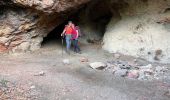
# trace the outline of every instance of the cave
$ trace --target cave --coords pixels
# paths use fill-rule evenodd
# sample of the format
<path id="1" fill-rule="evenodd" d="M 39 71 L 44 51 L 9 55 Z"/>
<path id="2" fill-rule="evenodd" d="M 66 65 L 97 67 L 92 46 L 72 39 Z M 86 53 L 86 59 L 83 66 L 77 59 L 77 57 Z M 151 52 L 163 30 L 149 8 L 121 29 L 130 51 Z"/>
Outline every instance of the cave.
<path id="1" fill-rule="evenodd" d="M 48 34 L 47 36 L 43 38 L 43 41 L 41 45 L 42 48 L 47 47 L 48 47 L 49 44 L 50 46 L 53 45 L 53 46 L 56 45 L 61 45 L 62 42 L 60 41 L 62 41 L 61 34 L 62 33 L 64 28 L 67 23 L 67 22 L 61 24 L 55 28 L 49 33 Z"/>
<path id="2" fill-rule="evenodd" d="M 102 3 L 102 4 L 98 2 L 93 2 L 88 5 L 83 6 L 82 8 L 76 11 L 76 12 L 69 16 L 67 18 L 65 21 L 58 25 L 50 32 L 43 38 L 43 42 L 41 43 L 41 47 L 44 48 L 44 47 L 48 47 L 48 45 L 59 45 L 63 44 L 60 42 L 62 41 L 61 38 L 60 34 L 61 34 L 66 24 L 67 26 L 68 22 L 68 21 L 72 21 L 75 25 L 80 27 L 81 35 L 82 35 L 79 40 L 80 43 L 83 44 L 90 44 L 101 43 L 103 39 L 105 31 L 106 31 L 107 26 L 111 19 L 113 15 L 108 5 L 106 8 L 106 2 Z M 97 12 L 100 10 L 102 12 Z M 64 41 L 64 46 L 65 44 L 65 39 Z M 116 14 L 115 16 L 117 16 Z"/>
<path id="3" fill-rule="evenodd" d="M 102 49 L 107 51 L 110 53 L 120 53 L 126 55 L 130 55 L 136 57 L 140 57 L 145 59 L 149 61 L 154 61 L 155 56 L 159 59 L 158 62 L 169 62 L 170 55 L 169 46 L 170 42 L 168 38 L 169 36 L 169 25 L 170 21 L 169 14 L 169 0 L 161 0 L 157 2 L 153 0 L 120 0 L 80 0 L 82 1 L 74 0 L 69 0 L 69 2 L 64 0 L 60 0 L 57 2 L 43 0 L 31 2 L 27 2 L 22 0 L 8 0 L 8 2 L 5 0 L 0 0 L 0 8 L 2 8 L 0 11 L 0 52 L 12 52 L 14 53 L 18 51 L 31 51 L 38 50 L 42 47 L 47 47 L 51 45 L 57 43 L 61 45 L 61 39 L 60 35 L 64 27 L 68 20 L 72 20 L 75 24 L 79 26 L 83 35 L 79 41 L 84 44 L 91 43 L 96 43 L 96 41 L 102 44 Z M 162 50 L 162 55 L 156 55 L 156 50 Z"/>
<path id="4" fill-rule="evenodd" d="M 57 49 L 61 49 L 62 44 L 62 40 L 63 38 L 63 43 L 64 47 L 66 45 L 65 40 L 66 39 L 61 37 L 61 33 L 62 33 L 65 27 L 68 23 L 70 21 L 72 21 L 74 24 L 75 25 L 77 26 L 78 24 L 78 16 L 79 12 L 76 13 L 73 13 L 75 14 L 69 16 L 69 18 L 64 21 L 60 24 L 58 25 L 47 34 L 48 35 L 44 37 L 42 42 L 41 44 L 41 48 L 54 48 L 54 46 L 56 50 Z M 60 46 L 58 47 L 55 46 Z"/>

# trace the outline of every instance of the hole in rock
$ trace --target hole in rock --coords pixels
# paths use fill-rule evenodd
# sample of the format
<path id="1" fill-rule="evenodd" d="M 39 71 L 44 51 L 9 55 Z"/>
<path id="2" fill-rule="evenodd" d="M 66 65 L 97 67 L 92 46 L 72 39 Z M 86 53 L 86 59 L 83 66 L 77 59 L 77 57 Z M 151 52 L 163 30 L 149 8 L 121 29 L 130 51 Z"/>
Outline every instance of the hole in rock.
<path id="1" fill-rule="evenodd" d="M 53 29 L 43 40 L 42 45 L 43 48 L 52 47 L 61 46 L 62 41 L 61 36 L 61 34 L 66 24 L 66 22 L 62 24 Z"/>
<path id="2" fill-rule="evenodd" d="M 105 32 L 108 24 L 113 16 L 118 17 L 116 16 L 120 16 L 116 13 L 114 14 L 111 10 L 109 6 L 105 6 L 109 4 L 105 3 L 100 3 L 100 4 L 97 2 L 91 4 L 90 4 L 82 8 L 73 14 L 68 17 L 67 21 L 58 26 L 47 35 L 48 36 L 44 38 L 42 45 L 42 47 L 53 46 L 57 49 L 58 48 L 57 45 L 60 46 L 59 48 L 61 48 L 62 44 L 61 36 L 60 36 L 65 26 L 68 22 L 68 20 L 71 20 L 77 27 L 77 24 L 80 28 L 81 33 L 82 35 L 79 40 L 80 44 L 80 47 L 84 46 L 81 44 L 88 44 L 86 45 L 93 43 L 91 44 L 95 43 L 99 44 L 101 43 Z M 65 39 L 64 42 L 65 43 Z M 65 44 L 63 45 L 65 46 Z"/>

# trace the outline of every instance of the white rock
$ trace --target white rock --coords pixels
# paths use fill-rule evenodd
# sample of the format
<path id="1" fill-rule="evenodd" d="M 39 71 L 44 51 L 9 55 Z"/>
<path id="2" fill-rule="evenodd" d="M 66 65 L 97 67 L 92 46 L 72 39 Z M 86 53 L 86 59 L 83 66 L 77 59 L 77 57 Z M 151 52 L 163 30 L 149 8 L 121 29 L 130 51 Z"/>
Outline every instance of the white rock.
<path id="1" fill-rule="evenodd" d="M 96 69 L 103 69 L 107 67 L 107 64 L 106 64 L 102 62 L 93 62 L 95 63 L 91 63 L 89 64 L 91 68 Z"/>
<path id="2" fill-rule="evenodd" d="M 137 61 L 137 59 L 132 60 L 136 63 Z"/>
<path id="3" fill-rule="evenodd" d="M 29 88 L 31 89 L 35 89 L 35 86 L 34 85 Z"/>
<path id="4" fill-rule="evenodd" d="M 40 76 L 44 76 L 45 74 L 46 73 L 42 71 L 40 72 L 39 73 Z"/>
<path id="5" fill-rule="evenodd" d="M 43 71 L 41 71 L 39 72 L 33 76 L 44 76 L 45 74 L 45 72 Z"/>
<path id="6" fill-rule="evenodd" d="M 64 58 L 63 63 L 68 65 L 69 63 L 70 65 L 70 60 L 69 59 L 65 59 Z"/>
<path id="7" fill-rule="evenodd" d="M 152 69 L 153 68 L 152 64 L 150 64 L 146 66 L 140 66 L 141 69 Z"/>

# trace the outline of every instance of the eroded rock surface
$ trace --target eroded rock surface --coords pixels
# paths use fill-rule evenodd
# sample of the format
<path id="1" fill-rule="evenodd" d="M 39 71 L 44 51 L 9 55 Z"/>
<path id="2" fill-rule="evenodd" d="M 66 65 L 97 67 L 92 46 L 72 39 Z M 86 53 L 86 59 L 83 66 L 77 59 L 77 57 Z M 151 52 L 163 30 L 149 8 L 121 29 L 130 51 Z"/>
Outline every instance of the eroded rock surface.
<path id="1" fill-rule="evenodd" d="M 169 10 L 170 0 L 128 0 L 120 2 L 112 0 L 112 11 L 117 12 L 112 18 L 107 28 L 104 38 L 104 44 L 103 48 L 113 53 L 121 53 L 127 55 L 129 55 L 146 59 L 146 60 L 154 62 L 169 63 L 170 53 L 169 48 L 170 50 L 170 45 L 169 47 L 170 42 L 169 37 L 170 33 L 169 26 L 170 13 Z M 118 5 L 116 6 L 113 5 Z"/>
<path id="2" fill-rule="evenodd" d="M 42 42 L 44 37 L 54 28 L 58 25 L 62 23 L 69 16 L 78 10 L 81 6 L 89 1 L 90 0 L 70 0 L 69 2 L 66 0 L 1 0 L 0 3 L 0 9 L 1 7 L 0 16 L 0 52 L 14 51 L 14 52 L 18 51 L 22 51 L 35 50 L 40 48 Z"/>

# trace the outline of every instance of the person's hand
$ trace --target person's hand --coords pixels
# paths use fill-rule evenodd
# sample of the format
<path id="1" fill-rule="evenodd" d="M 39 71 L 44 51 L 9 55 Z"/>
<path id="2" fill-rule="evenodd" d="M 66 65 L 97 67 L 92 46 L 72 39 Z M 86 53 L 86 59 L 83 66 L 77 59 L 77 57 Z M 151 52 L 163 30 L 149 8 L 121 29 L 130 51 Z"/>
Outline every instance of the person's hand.
<path id="1" fill-rule="evenodd" d="M 63 35 L 64 34 L 61 34 L 61 38 Z"/>

